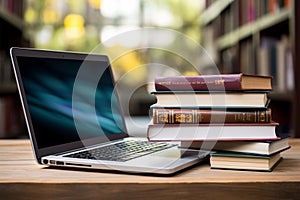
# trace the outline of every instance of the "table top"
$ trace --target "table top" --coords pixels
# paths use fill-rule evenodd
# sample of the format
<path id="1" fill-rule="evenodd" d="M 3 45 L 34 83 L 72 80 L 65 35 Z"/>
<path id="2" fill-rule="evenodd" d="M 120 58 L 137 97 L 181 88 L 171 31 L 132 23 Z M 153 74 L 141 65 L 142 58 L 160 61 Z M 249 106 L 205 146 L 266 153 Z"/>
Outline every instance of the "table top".
<path id="1" fill-rule="evenodd" d="M 282 154 L 284 160 L 271 172 L 254 172 L 227 170 L 216 170 L 210 169 L 208 163 L 201 164 L 172 176 L 146 176 L 138 174 L 115 173 L 110 171 L 109 172 L 96 170 L 64 170 L 45 167 L 37 164 L 34 159 L 29 140 L 0 140 L 0 183 L 7 182 L 60 182 L 67 183 L 80 182 L 99 183 L 103 182 L 108 183 L 132 183 L 136 182 L 159 183 L 173 182 L 182 183 L 191 183 L 204 182 L 208 183 L 225 182 L 281 182 L 289 182 L 293 181 L 300 182 L 300 139 L 290 139 L 289 144 L 293 147 Z"/>
<path id="2" fill-rule="evenodd" d="M 200 164 L 171 176 L 160 176 L 136 174 L 129 174 L 111 171 L 95 170 L 77 170 L 73 169 L 69 170 L 65 169 L 50 168 L 38 165 L 34 159 L 31 147 L 29 140 L 24 139 L 22 140 L 0 140 L 0 189 L 15 184 L 24 184 L 37 185 L 35 184 L 52 185 L 58 184 L 61 185 L 76 184 L 83 185 L 87 184 L 93 187 L 96 185 L 107 186 L 118 186 L 117 192 L 124 189 L 129 185 L 151 187 L 152 192 L 158 187 L 163 191 L 164 187 L 166 192 L 170 194 L 170 185 L 174 188 L 182 188 L 187 184 L 189 189 L 185 189 L 184 191 L 191 189 L 199 191 L 199 184 L 201 188 L 209 191 L 210 186 L 212 190 L 223 185 L 224 192 L 228 192 L 225 188 L 229 185 L 239 188 L 241 193 L 245 189 L 245 185 L 255 190 L 259 191 L 259 187 L 267 188 L 268 195 L 272 195 L 278 188 L 278 183 L 283 190 L 287 190 L 288 194 L 296 194 L 296 190 L 299 191 L 300 187 L 300 139 L 290 139 L 289 143 L 292 148 L 282 153 L 283 159 L 281 163 L 271 172 L 259 172 L 226 170 L 214 170 L 210 168 L 208 163 Z M 140 188 L 140 190 L 135 190 L 135 192 L 139 191 L 144 193 L 146 189 Z M 22 191 L 24 188 L 20 186 L 19 190 Z M 253 194 L 253 191 L 248 193 Z"/>

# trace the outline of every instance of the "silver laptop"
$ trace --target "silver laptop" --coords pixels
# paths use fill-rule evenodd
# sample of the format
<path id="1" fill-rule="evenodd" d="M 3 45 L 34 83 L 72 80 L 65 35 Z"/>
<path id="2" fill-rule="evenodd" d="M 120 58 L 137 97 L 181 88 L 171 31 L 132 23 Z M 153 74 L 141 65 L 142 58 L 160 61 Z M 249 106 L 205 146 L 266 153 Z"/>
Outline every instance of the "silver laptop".
<path id="1" fill-rule="evenodd" d="M 118 93 L 114 86 L 114 80 L 108 57 L 104 55 L 42 50 L 25 48 L 11 48 L 11 56 L 19 92 L 31 141 L 37 162 L 47 166 L 75 167 L 147 173 L 170 174 L 188 167 L 201 161 L 207 153 L 181 157 L 181 152 L 176 145 L 168 143 L 149 142 L 144 138 L 138 138 L 130 137 L 126 130 L 124 119 L 118 97 Z"/>

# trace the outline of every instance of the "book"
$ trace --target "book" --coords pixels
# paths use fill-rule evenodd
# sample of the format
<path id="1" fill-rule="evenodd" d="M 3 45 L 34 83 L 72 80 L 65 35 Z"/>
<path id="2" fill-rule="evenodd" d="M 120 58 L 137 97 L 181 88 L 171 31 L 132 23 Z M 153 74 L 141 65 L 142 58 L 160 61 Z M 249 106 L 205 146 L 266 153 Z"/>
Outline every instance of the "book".
<path id="1" fill-rule="evenodd" d="M 241 41 L 240 47 L 239 52 L 240 50 L 240 63 L 241 71 L 247 74 L 252 74 L 256 73 L 256 68 L 252 66 L 255 66 L 254 59 L 254 51 L 253 44 L 251 39 L 249 39 L 247 40 Z M 252 88 L 255 89 L 255 88 L 256 87 Z"/>
<path id="2" fill-rule="evenodd" d="M 277 87 L 277 65 L 276 56 L 277 58 L 276 47 L 277 40 L 276 38 L 264 36 L 264 37 L 261 38 L 260 44 L 259 51 L 262 51 L 263 55 L 262 54 L 259 58 L 260 61 L 259 64 L 264 64 L 267 66 L 262 66 L 263 68 L 267 68 L 262 70 L 264 74 L 267 73 L 267 75 L 271 75 L 273 77 L 272 79 L 272 83 L 273 87 Z"/>
<path id="3" fill-rule="evenodd" d="M 221 56 L 222 70 L 225 73 L 229 73 L 236 72 L 240 71 L 238 60 L 239 55 L 238 55 L 239 53 L 238 48 L 239 50 L 239 45 L 235 45 L 231 47 L 230 47 L 225 50 L 221 52 Z"/>
<path id="4" fill-rule="evenodd" d="M 206 90 L 204 91 L 211 90 L 268 90 L 272 90 L 272 84 L 271 86 L 272 76 L 252 75 L 240 73 L 238 74 L 229 74 L 211 75 L 189 76 L 183 76 L 161 77 L 156 77 L 155 82 L 155 87 L 156 91 L 169 91 L 192 90 L 199 91 Z"/>
<path id="5" fill-rule="evenodd" d="M 272 171 L 277 164 L 282 160 L 281 154 L 279 153 L 275 154 L 271 156 L 253 155 L 246 154 L 230 153 L 223 153 L 215 152 L 217 153 L 212 153 L 210 157 L 210 161 L 211 169 L 228 169 L 257 171 Z"/>
<path id="6" fill-rule="evenodd" d="M 222 141 L 255 140 L 276 140 L 280 139 L 276 136 L 275 127 L 279 124 L 275 122 L 267 123 L 242 123 L 208 124 L 155 124 L 151 121 L 148 126 L 147 132 L 147 136 L 149 141 Z"/>
<path id="7" fill-rule="evenodd" d="M 184 108 L 182 107 L 216 108 L 267 108 L 269 102 L 268 91 L 257 91 L 237 92 L 233 92 L 213 91 L 215 92 L 201 91 L 190 92 L 186 91 L 178 91 L 174 92 L 168 91 L 156 91 L 151 93 L 157 98 L 157 103 L 151 106 L 162 107 L 179 107 Z"/>
<path id="8" fill-rule="evenodd" d="M 222 110 L 200 109 L 194 109 L 166 108 L 152 107 L 153 123 L 160 124 L 175 124 L 184 123 L 188 124 L 209 123 L 267 123 L 271 122 L 271 109 L 263 110 Z"/>
<path id="9" fill-rule="evenodd" d="M 251 154 L 268 155 L 272 155 L 276 153 L 281 152 L 290 148 L 288 141 L 289 139 L 288 137 L 277 140 L 255 141 L 217 141 L 219 142 L 211 141 L 207 141 L 203 142 L 201 141 L 185 142 L 181 142 L 180 144 L 180 148 L 184 149 L 197 150 L 210 150 L 214 151 L 231 152 L 240 153 Z"/>

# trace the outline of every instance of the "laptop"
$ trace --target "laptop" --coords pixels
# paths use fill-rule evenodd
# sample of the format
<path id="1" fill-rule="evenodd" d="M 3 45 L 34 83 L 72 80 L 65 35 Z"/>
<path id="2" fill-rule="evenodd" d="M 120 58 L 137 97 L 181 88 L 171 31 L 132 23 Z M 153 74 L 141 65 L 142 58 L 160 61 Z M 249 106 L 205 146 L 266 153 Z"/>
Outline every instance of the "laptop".
<path id="1" fill-rule="evenodd" d="M 187 156 L 181 156 L 181 151 L 175 143 L 148 142 L 146 138 L 140 138 L 132 137 L 126 130 L 125 121 L 114 80 L 109 58 L 105 55 L 45 50 L 13 47 L 10 52 L 18 89 L 20 95 L 28 131 L 36 160 L 39 164 L 48 166 L 71 167 L 108 170 L 115 170 L 129 172 L 164 174 L 172 174 L 200 162 L 206 157 L 207 153 Z"/>

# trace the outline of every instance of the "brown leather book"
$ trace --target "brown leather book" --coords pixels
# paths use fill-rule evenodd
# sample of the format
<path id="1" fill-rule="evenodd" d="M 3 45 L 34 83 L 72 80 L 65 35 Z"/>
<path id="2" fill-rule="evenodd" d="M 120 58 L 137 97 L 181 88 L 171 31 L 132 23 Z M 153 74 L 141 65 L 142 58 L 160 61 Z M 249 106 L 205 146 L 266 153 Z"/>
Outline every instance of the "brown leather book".
<path id="1" fill-rule="evenodd" d="M 247 110 L 243 111 L 237 110 L 238 111 L 233 110 L 229 111 L 224 110 L 214 110 L 196 109 L 162 108 L 156 108 L 154 107 L 152 111 L 153 113 L 153 123 L 160 124 L 178 124 L 183 123 L 187 124 L 210 123 L 267 123 L 271 122 L 271 109 L 263 110 Z"/>

